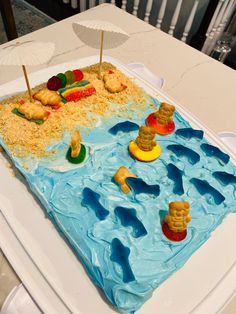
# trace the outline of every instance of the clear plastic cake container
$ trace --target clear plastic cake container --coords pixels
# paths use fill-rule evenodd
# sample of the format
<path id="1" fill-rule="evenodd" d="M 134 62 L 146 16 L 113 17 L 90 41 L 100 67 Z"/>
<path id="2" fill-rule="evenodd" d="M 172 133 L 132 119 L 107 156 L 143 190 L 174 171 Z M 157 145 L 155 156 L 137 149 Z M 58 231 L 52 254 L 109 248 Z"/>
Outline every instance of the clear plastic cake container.
<path id="1" fill-rule="evenodd" d="M 108 304 L 89 278 L 78 260 L 64 240 L 60 236 L 50 221 L 45 218 L 44 212 L 39 203 L 25 184 L 21 175 L 14 177 L 6 166 L 7 162 L 5 158 L 0 158 L 0 245 L 25 286 L 44 313 L 79 313 L 83 314 L 108 313 L 115 313 L 114 309 Z M 138 312 L 145 314 L 157 313 L 161 314 L 168 313 L 215 313 L 220 311 L 230 299 L 236 290 L 236 254 L 234 242 L 236 222 L 236 214 L 229 214 L 223 222 L 212 234 L 209 240 L 197 250 L 180 270 L 176 272 L 159 287 L 154 292 L 152 298 L 148 300 Z M 206 139 L 226 152 L 231 155 L 231 161 L 236 165 L 236 157 L 233 152 L 222 143 L 217 136 L 176 102 L 163 92 L 158 90 L 117 60 L 113 58 L 105 56 L 104 60 L 112 63 L 128 76 L 134 77 L 136 83 L 143 87 L 150 95 L 174 104 L 178 110 L 193 128 L 199 128 L 204 130 Z M 47 78 L 58 72 L 62 72 L 70 68 L 79 68 L 99 62 L 98 56 L 90 57 L 57 65 L 31 74 L 30 81 L 32 86 L 45 82 Z M 22 78 L 0 86 L 0 99 L 25 90 L 25 84 Z"/>

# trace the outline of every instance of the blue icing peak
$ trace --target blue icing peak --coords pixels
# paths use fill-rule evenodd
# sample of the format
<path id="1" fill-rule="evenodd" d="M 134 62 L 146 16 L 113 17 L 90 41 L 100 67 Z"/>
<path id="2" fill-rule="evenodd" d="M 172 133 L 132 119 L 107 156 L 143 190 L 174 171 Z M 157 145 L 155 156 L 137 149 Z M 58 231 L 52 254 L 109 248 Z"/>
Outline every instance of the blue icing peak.
<path id="1" fill-rule="evenodd" d="M 171 144 L 173 145 L 168 145 L 167 148 L 168 149 L 170 150 L 179 157 L 186 157 L 189 162 L 194 165 L 195 164 L 198 162 L 199 162 L 200 158 L 199 154 L 197 153 L 193 150 L 189 148 L 182 145 L 176 144 Z"/>
<path id="2" fill-rule="evenodd" d="M 136 238 L 143 236 L 147 234 L 147 232 L 144 226 L 141 221 L 137 218 L 137 214 L 135 209 L 131 208 L 120 207 L 116 207 L 115 212 L 115 213 L 119 218 L 121 222 L 121 224 L 125 227 L 129 226 L 132 227 L 133 230 L 132 235 Z"/>
<path id="3" fill-rule="evenodd" d="M 184 194 L 183 182 L 182 177 L 183 172 L 174 165 L 170 163 L 170 164 L 167 165 L 168 176 L 169 180 L 170 178 L 174 183 L 173 193 L 180 195 Z"/>
<path id="4" fill-rule="evenodd" d="M 84 206 L 87 207 L 93 210 L 98 218 L 101 220 L 103 220 L 109 215 L 109 211 L 102 206 L 99 201 L 100 197 L 100 195 L 89 188 L 85 187 L 87 188 L 84 188 L 82 194 L 83 194 L 83 198 L 81 203 L 83 207 Z"/>
<path id="5" fill-rule="evenodd" d="M 205 143 L 202 143 L 200 147 L 207 156 L 215 158 L 221 163 L 223 164 L 227 164 L 228 163 L 230 158 L 229 155 L 228 155 L 220 150 L 219 148 L 209 144 Z"/>
<path id="6" fill-rule="evenodd" d="M 152 194 L 155 196 L 159 196 L 160 192 L 160 187 L 158 184 L 152 185 L 150 185 L 145 182 L 140 178 L 130 177 L 129 176 L 126 180 L 126 182 L 129 186 L 134 192 L 136 194 L 144 193 L 148 194 Z"/>
<path id="7" fill-rule="evenodd" d="M 135 280 L 135 278 L 129 263 L 129 259 L 128 258 L 130 254 L 130 250 L 129 248 L 124 246 L 121 241 L 117 238 L 114 238 L 111 243 L 111 249 L 112 251 L 111 256 L 111 260 L 119 264 L 122 269 L 123 275 L 123 281 L 126 283 L 128 283 Z"/>
<path id="8" fill-rule="evenodd" d="M 137 131 L 139 129 L 139 125 L 136 123 L 129 121 L 126 121 L 118 123 L 109 129 L 108 132 L 112 134 L 112 135 L 116 135 L 118 132 L 122 132 L 127 133 L 133 131 Z"/>
<path id="9" fill-rule="evenodd" d="M 201 195 L 209 194 L 212 195 L 213 198 L 216 205 L 218 205 L 222 203 L 225 199 L 225 198 L 220 192 L 210 185 L 207 181 L 201 180 L 197 178 L 192 178 L 190 181 L 196 188 Z"/>
<path id="10" fill-rule="evenodd" d="M 197 130 L 190 128 L 182 128 L 177 130 L 176 130 L 175 134 L 178 136 L 182 137 L 188 140 L 193 139 L 191 138 L 203 139 L 204 132 L 201 130 Z"/>

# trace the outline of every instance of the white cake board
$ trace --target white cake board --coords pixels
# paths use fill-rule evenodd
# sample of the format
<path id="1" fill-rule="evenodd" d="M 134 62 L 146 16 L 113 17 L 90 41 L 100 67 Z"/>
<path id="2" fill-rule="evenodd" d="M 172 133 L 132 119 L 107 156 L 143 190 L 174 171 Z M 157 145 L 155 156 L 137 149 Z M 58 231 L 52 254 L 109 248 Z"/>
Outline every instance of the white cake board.
<path id="1" fill-rule="evenodd" d="M 42 208 L 29 191 L 24 183 L 24 179 L 20 180 L 12 176 L 4 160 L 0 160 L 0 208 L 1 212 L 0 221 L 0 246 L 21 279 L 25 286 L 44 313 L 58 313 L 103 314 L 115 312 L 102 297 L 89 279 L 83 268 L 71 250 L 55 229 L 51 222 L 45 218 Z M 155 291 L 152 298 L 137 312 L 143 314 L 159 314 L 215 313 L 221 310 L 231 297 L 236 289 L 236 254 L 234 241 L 236 226 L 236 214 L 230 214 L 212 235 L 210 239 L 197 251 L 179 271 L 174 274 Z M 191 123 L 193 127 L 203 129 L 208 140 L 220 147 L 225 151 L 231 154 L 231 160 L 236 160 L 233 152 L 226 148 L 216 135 L 211 132 L 196 119 L 173 100 L 151 86 L 117 60 L 110 57 L 104 57 L 104 60 L 111 62 L 127 75 L 135 77 L 137 82 L 150 94 L 160 97 L 168 102 L 175 104 L 180 113 Z M 48 68 L 31 74 L 30 79 L 32 86 L 43 82 L 56 73 L 75 68 L 79 68 L 98 62 L 98 56 L 93 56 Z M 9 94 L 25 90 L 23 78 L 0 86 L 0 98 Z"/>

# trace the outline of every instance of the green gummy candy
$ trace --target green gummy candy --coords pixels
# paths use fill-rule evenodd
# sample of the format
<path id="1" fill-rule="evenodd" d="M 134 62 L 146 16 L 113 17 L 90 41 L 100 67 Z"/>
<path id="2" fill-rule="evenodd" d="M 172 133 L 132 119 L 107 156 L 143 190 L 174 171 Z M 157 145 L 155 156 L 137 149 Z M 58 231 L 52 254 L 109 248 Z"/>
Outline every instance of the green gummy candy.
<path id="1" fill-rule="evenodd" d="M 66 71 L 64 74 L 66 77 L 67 81 L 67 85 L 69 85 L 73 84 L 76 80 L 75 74 L 70 70 Z"/>
<path id="2" fill-rule="evenodd" d="M 43 124 L 44 122 L 44 120 L 38 119 L 30 119 L 30 120 L 26 118 L 24 114 L 20 113 L 17 108 L 14 108 L 12 111 L 12 113 L 16 114 L 16 115 L 29 121 L 32 122 L 39 124 Z"/>
<path id="3" fill-rule="evenodd" d="M 62 84 L 62 88 L 66 86 L 67 82 L 67 78 L 65 74 L 61 73 L 57 74 L 56 76 L 61 80 Z"/>
<path id="4" fill-rule="evenodd" d="M 67 152 L 66 157 L 68 161 L 74 164 L 78 164 L 83 162 L 86 156 L 86 149 L 84 145 L 82 143 L 81 145 L 81 149 L 79 155 L 75 158 L 71 157 L 71 147 L 69 148 Z"/>

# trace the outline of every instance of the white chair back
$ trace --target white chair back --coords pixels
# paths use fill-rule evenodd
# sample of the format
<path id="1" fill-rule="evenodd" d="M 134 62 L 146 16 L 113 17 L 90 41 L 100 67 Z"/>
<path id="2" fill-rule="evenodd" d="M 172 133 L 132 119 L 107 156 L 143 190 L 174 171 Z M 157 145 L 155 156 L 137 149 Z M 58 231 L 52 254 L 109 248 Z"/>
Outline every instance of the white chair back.
<path id="1" fill-rule="evenodd" d="M 203 11 L 202 0 L 177 0 L 145 0 L 147 1 L 139 0 L 120 0 L 121 9 L 126 10 L 136 16 L 141 17 L 144 21 L 152 24 L 158 28 L 166 31 L 169 35 L 177 37 L 184 42 L 188 42 L 189 37 L 194 21 L 197 22 L 200 13 Z M 221 35 L 225 28 L 236 6 L 236 0 L 219 0 L 219 2 L 209 26 L 206 35 L 207 38 L 202 49 L 206 54 L 210 54 L 217 40 Z M 81 12 L 87 9 L 106 2 L 116 5 L 119 0 L 63 0 L 64 3 L 69 4 L 75 9 L 79 7 Z M 186 2 L 188 13 L 186 16 Z M 87 2 L 88 7 L 85 6 Z M 203 15 L 199 18 L 202 19 Z M 201 7 L 199 4 L 201 1 Z"/>
<path id="2" fill-rule="evenodd" d="M 236 0 L 220 0 L 217 7 L 215 11 L 212 19 L 207 31 L 206 36 L 207 38 L 203 46 L 202 51 L 203 52 L 209 55 L 214 47 L 216 43 L 216 42 L 220 37 L 224 31 L 235 9 L 236 5 Z"/>

